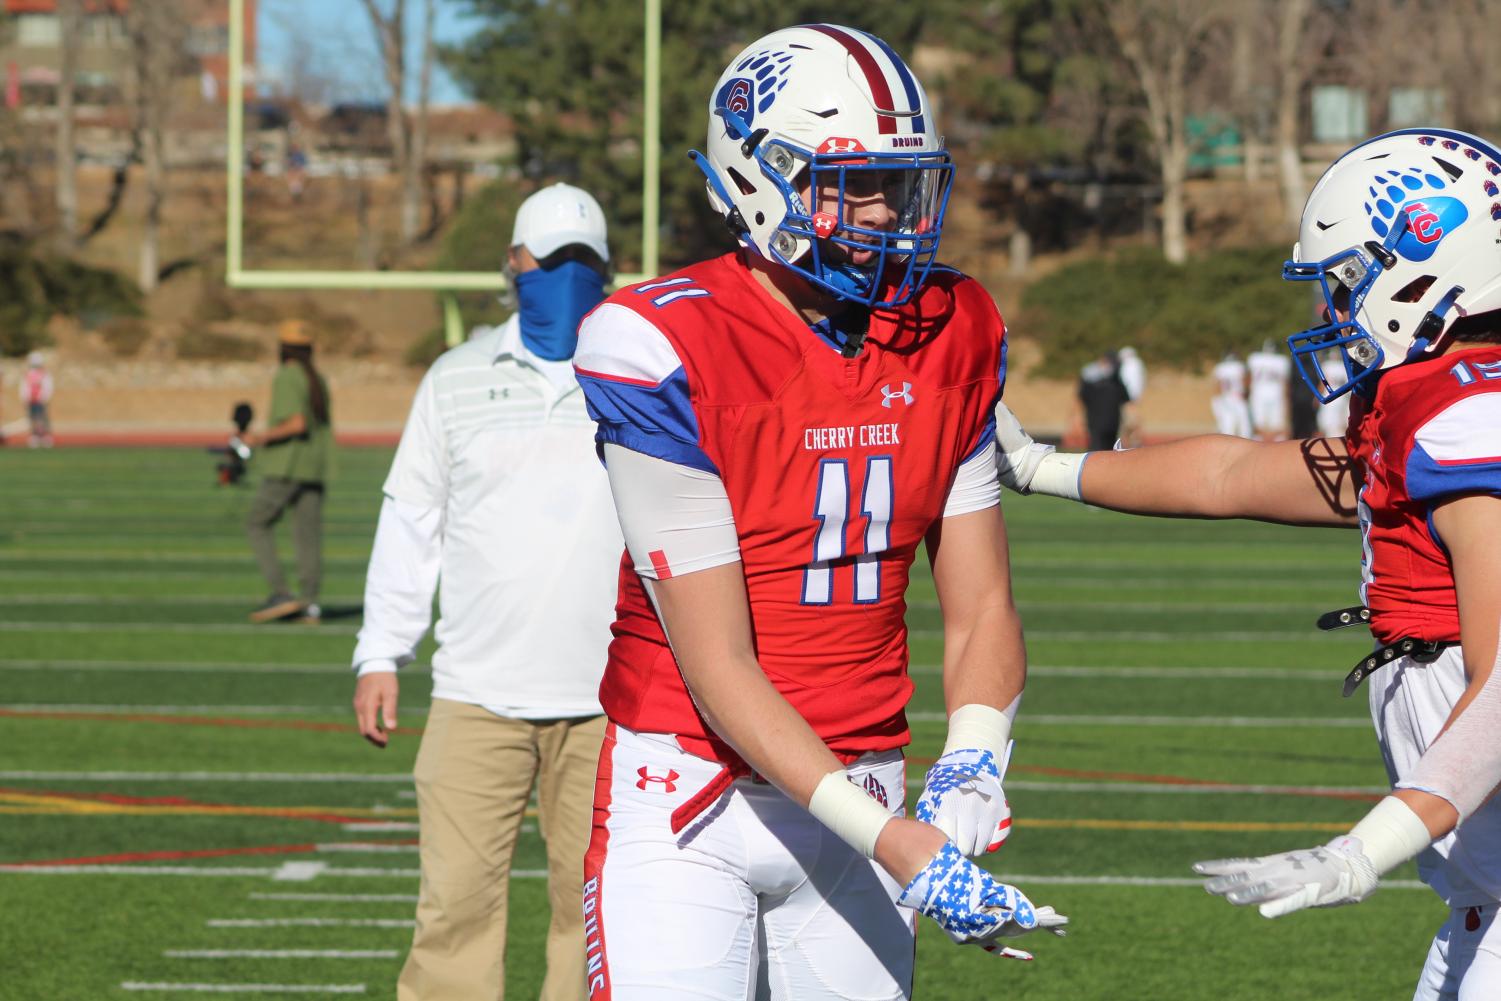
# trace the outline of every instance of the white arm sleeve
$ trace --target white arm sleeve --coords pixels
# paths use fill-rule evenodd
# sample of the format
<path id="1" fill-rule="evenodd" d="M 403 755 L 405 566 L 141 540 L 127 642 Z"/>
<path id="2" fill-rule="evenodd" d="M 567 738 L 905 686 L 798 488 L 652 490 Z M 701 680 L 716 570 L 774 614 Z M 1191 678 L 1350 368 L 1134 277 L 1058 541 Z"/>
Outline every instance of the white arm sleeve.
<path id="1" fill-rule="evenodd" d="M 389 497 L 383 501 L 368 570 L 364 599 L 364 622 L 359 632 L 352 663 L 362 674 L 391 669 L 392 664 L 401 665 L 415 660 L 416 648 L 430 625 L 432 602 L 441 563 L 443 515 L 442 508 L 426 508 Z"/>
<path id="2" fill-rule="evenodd" d="M 994 440 L 960 466 L 946 502 L 943 517 L 951 517 L 985 509 L 1000 504 L 1000 483 L 997 473 L 997 455 Z"/>
<path id="3" fill-rule="evenodd" d="M 1473 700 L 1425 751 L 1410 775 L 1397 783 L 1397 788 L 1421 791 L 1446 799 L 1458 812 L 1461 822 L 1475 811 L 1501 783 L 1501 649 L 1498 649 L 1497 663 Z"/>
<path id="4" fill-rule="evenodd" d="M 607 443 L 603 453 L 622 533 L 637 573 L 649 579 L 660 580 L 739 561 L 740 557 L 737 534 L 728 496 L 719 476 Z"/>

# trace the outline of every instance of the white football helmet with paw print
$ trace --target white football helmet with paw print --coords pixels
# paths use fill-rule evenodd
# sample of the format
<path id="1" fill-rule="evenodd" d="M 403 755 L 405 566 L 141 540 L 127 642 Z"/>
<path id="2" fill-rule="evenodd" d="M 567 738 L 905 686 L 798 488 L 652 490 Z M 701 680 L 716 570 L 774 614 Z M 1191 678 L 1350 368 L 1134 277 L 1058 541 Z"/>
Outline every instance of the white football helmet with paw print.
<path id="1" fill-rule="evenodd" d="M 691 154 L 706 176 L 709 199 L 742 243 L 766 259 L 785 266 L 830 295 L 880 309 L 902 304 L 921 288 L 936 259 L 952 173 L 952 162 L 935 127 L 932 110 L 922 86 L 905 63 L 882 39 L 856 29 L 813 23 L 776 31 L 754 42 L 734 58 L 716 83 L 710 102 L 706 153 Z M 897 217 L 889 230 L 850 225 L 845 214 L 846 187 L 877 171 L 879 187 Z M 836 197 L 834 211 L 821 211 L 816 193 L 810 210 L 803 195 L 811 188 Z M 861 267 L 849 262 L 850 253 L 874 251 L 873 261 Z"/>

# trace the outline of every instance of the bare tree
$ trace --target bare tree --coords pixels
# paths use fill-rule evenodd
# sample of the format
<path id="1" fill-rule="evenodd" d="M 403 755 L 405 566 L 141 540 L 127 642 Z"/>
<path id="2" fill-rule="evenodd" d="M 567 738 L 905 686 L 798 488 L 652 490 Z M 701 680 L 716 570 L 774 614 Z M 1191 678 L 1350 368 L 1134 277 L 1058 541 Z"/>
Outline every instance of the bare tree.
<path id="1" fill-rule="evenodd" d="M 1157 156 L 1163 190 L 1162 211 L 1162 243 L 1164 256 L 1170 263 L 1181 264 L 1187 260 L 1185 185 L 1188 155 L 1186 124 L 1191 81 L 1208 57 L 1207 42 L 1212 31 L 1221 24 L 1227 5 L 1226 0 L 1117 0 L 1103 9 L 1110 31 L 1132 71 L 1145 99 L 1145 116 Z"/>
<path id="2" fill-rule="evenodd" d="M 383 12 L 375 0 L 361 0 L 375 32 L 387 87 L 387 131 L 392 150 L 393 164 L 401 180 L 400 231 L 403 242 L 411 243 L 418 236 L 421 207 L 421 176 L 426 156 L 427 121 L 431 81 L 431 64 L 434 53 L 432 37 L 435 12 L 433 0 L 424 0 L 423 43 L 418 77 L 420 94 L 415 116 L 409 115 L 404 98 L 408 75 L 405 47 L 406 0 L 392 0 L 390 14 Z"/>
<path id="3" fill-rule="evenodd" d="M 131 104 L 143 167 L 146 196 L 139 260 L 139 284 L 144 291 L 154 291 L 160 276 L 160 239 L 162 210 L 166 195 L 165 137 L 172 98 L 173 85 L 185 66 L 186 17 L 177 0 L 155 0 L 149 3 L 132 3 L 126 13 L 126 27 L 131 49 Z"/>
<path id="4" fill-rule="evenodd" d="M 75 244 L 77 228 L 76 148 L 74 124 L 75 83 L 82 23 L 81 0 L 58 0 L 57 9 L 60 30 L 59 77 L 57 93 L 57 106 L 55 204 L 57 209 L 60 243 L 64 249 L 70 249 Z"/>
<path id="5" fill-rule="evenodd" d="M 1300 219 L 1307 190 L 1303 174 L 1300 144 L 1302 99 L 1308 68 L 1314 62 L 1309 56 L 1309 21 L 1313 0 L 1276 0 L 1276 51 L 1277 99 L 1276 145 L 1285 218 L 1295 227 Z"/>

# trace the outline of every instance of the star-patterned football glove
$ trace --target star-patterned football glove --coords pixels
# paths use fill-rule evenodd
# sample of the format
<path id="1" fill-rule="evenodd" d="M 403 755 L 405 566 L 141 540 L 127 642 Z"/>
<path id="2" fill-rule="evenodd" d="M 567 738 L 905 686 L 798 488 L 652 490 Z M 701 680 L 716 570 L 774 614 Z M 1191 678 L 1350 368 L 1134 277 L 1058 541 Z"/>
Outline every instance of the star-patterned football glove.
<path id="1" fill-rule="evenodd" d="M 1276 918 L 1309 907 L 1331 907 L 1360 902 L 1370 896 L 1379 884 L 1379 874 L 1365 853 L 1360 838 L 1344 835 L 1321 847 L 1256 858 L 1235 858 L 1198 862 L 1193 867 L 1195 872 L 1210 877 L 1204 885 L 1208 892 L 1222 896 L 1236 905 L 1257 905 L 1263 917 Z"/>
<path id="2" fill-rule="evenodd" d="M 1036 930 L 1044 930 L 1059 936 L 1066 934 L 1067 918 L 1048 906 L 1035 907 L 1019 889 L 998 881 L 963 855 L 949 842 L 933 858 L 906 886 L 897 901 L 900 905 L 913 908 L 936 921 L 956 943 L 978 945 L 987 951 L 1005 958 L 1032 960 L 1032 953 L 1003 945 L 998 939 L 1015 937 Z"/>
<path id="3" fill-rule="evenodd" d="M 966 855 L 972 857 L 999 849 L 1011 832 L 1011 812 L 1001 784 L 1014 743 L 1008 740 L 1004 759 L 998 762 L 994 753 L 988 750 L 966 749 L 951 751 L 940 757 L 927 773 L 924 788 L 915 808 L 915 819 L 937 826 Z"/>

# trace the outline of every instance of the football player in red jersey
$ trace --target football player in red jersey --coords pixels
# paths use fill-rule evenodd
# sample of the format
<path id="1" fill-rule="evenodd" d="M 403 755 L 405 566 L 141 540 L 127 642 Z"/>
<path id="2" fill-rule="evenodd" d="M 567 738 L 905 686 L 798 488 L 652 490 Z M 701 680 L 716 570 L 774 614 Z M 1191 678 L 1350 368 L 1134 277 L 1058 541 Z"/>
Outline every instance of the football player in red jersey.
<path id="1" fill-rule="evenodd" d="M 1416 855 L 1420 874 L 1451 907 L 1451 917 L 1435 938 L 1415 998 L 1470 1001 L 1501 996 L 1501 926 L 1494 921 L 1501 892 L 1501 802 L 1491 798 L 1501 780 L 1501 672 L 1495 669 L 1501 632 L 1501 248 L 1501 149 L 1475 136 L 1439 129 L 1407 129 L 1362 143 L 1333 164 L 1310 195 L 1285 279 L 1322 283 L 1327 322 L 1287 340 L 1306 381 L 1323 402 L 1352 394 L 1347 435 L 1272 444 L 1212 435 L 1128 451 L 1066 456 L 1031 441 L 1007 411 L 999 412 L 1003 481 L 1016 488 L 1144 514 L 1255 518 L 1283 523 L 1360 527 L 1363 539 L 1361 606 L 1331 614 L 1329 624 L 1369 624 L 1378 648 L 1346 678 L 1346 696 L 1367 679 L 1371 711 L 1394 790 L 1348 833 L 1322 847 L 1270 856 L 1198 863 L 1209 890 L 1274 918 L 1300 909 L 1360 902 L 1377 888 L 1380 875 Z"/>
<path id="2" fill-rule="evenodd" d="M 969 861 L 1003 842 L 1011 821 L 1001 783 L 1026 668 L 1012 591 L 994 455 L 994 408 L 1005 378 L 1004 327 L 991 299 L 975 281 L 935 263 L 952 169 L 920 83 L 887 44 L 859 30 L 815 23 L 771 33 L 735 56 L 712 92 L 706 153 L 696 154 L 712 202 L 739 241 L 740 250 L 616 292 L 583 322 L 575 364 L 592 410 L 627 544 L 614 637 L 600 697 L 611 722 L 600 766 L 585 889 L 592 994 L 620 999 L 910 997 L 915 910 L 936 920 L 954 939 L 1014 958 L 1031 958 L 1003 941 L 1038 928 L 1061 933 L 1066 920 Z M 919 545 L 926 547 L 943 616 L 948 741 L 909 820 L 904 811 L 908 647 L 904 595 Z"/>

